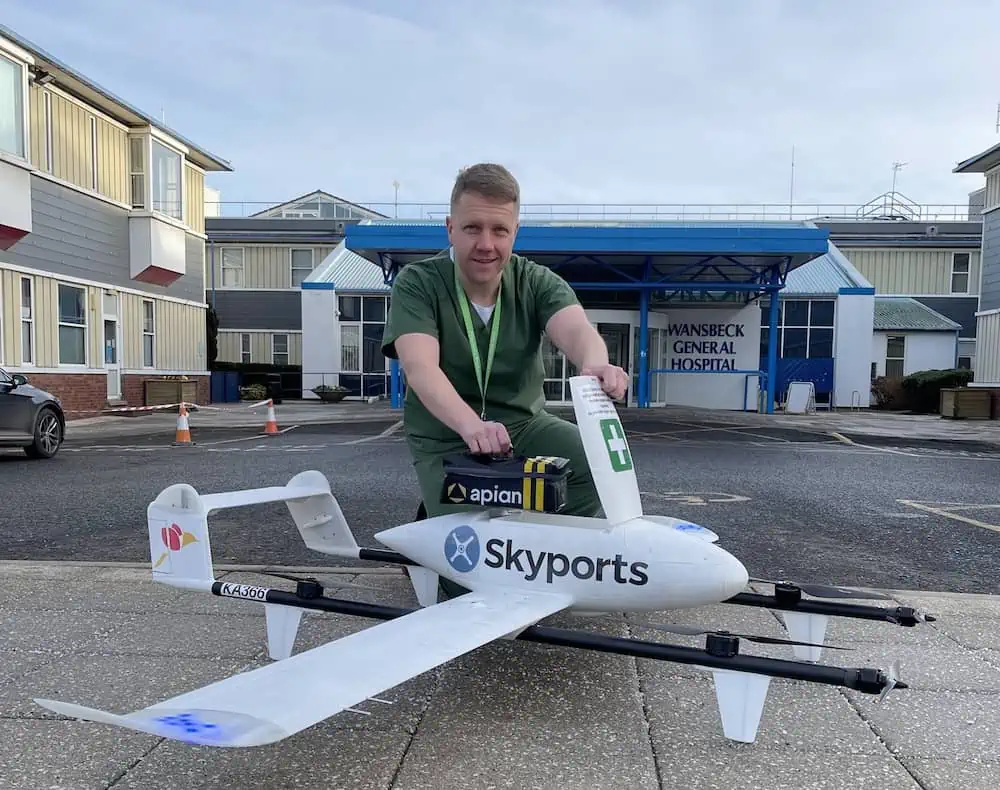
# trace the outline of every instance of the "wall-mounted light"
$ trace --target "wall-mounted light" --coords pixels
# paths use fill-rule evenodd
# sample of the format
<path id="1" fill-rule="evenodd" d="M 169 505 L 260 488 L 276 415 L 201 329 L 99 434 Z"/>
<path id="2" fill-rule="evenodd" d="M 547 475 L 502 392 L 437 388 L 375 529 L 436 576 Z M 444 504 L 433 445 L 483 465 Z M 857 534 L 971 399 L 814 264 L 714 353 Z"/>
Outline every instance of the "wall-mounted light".
<path id="1" fill-rule="evenodd" d="M 33 69 L 31 81 L 37 85 L 42 86 L 51 82 L 55 79 L 52 74 L 40 69 Z"/>

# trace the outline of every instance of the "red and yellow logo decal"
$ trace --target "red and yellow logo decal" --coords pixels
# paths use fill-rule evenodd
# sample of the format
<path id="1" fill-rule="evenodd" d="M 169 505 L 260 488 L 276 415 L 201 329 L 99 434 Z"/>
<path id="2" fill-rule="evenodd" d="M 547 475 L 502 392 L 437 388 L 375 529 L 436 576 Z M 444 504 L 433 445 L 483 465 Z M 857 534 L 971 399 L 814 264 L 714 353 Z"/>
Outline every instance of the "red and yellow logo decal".
<path id="1" fill-rule="evenodd" d="M 156 568 L 164 562 L 172 551 L 178 551 L 193 542 L 197 542 L 197 538 L 191 533 L 184 531 L 177 523 L 173 523 L 168 527 L 161 528 L 161 535 L 162 541 L 167 550 L 160 555 L 153 567 Z"/>

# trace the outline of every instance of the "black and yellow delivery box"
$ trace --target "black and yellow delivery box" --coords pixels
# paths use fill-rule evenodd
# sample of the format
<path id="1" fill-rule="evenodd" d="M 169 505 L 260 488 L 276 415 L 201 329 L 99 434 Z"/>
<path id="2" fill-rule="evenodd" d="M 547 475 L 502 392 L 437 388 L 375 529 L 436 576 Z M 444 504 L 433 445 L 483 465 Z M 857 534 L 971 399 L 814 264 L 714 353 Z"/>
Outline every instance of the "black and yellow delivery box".
<path id="1" fill-rule="evenodd" d="M 475 455 L 470 453 L 449 456 L 444 459 L 444 480 L 441 499 L 442 504 L 465 504 L 493 508 L 532 510 L 553 513 L 561 511 L 567 504 L 568 459 L 549 456 L 505 456 Z"/>

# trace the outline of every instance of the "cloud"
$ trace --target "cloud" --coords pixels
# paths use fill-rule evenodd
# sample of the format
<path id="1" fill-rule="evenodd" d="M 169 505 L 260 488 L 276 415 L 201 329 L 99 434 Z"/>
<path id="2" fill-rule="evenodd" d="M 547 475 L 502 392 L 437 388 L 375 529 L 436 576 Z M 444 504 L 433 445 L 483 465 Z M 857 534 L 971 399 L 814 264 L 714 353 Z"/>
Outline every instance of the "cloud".
<path id="1" fill-rule="evenodd" d="M 6 24 L 152 115 L 163 109 L 168 125 L 233 162 L 237 172 L 209 179 L 227 199 L 277 202 L 319 187 L 357 201 L 391 203 L 393 179 L 401 181 L 400 201 L 444 202 L 458 167 L 480 159 L 502 160 L 516 171 L 528 202 L 681 203 L 787 203 L 794 144 L 796 201 L 859 205 L 890 188 L 893 161 L 908 162 L 898 175 L 898 189 L 917 202 L 963 204 L 982 179 L 951 174 L 954 163 L 994 144 L 1000 50 L 993 44 L 1000 11 L 995 3 L 967 0 L 869 4 L 858 0 L 661 1 L 657 0 L 437 0 L 415 3 L 404 0 L 302 0 L 290 6 L 249 0 L 234 5 L 175 0 L 97 0 L 87 4 L 24 1 L 6 12 Z"/>

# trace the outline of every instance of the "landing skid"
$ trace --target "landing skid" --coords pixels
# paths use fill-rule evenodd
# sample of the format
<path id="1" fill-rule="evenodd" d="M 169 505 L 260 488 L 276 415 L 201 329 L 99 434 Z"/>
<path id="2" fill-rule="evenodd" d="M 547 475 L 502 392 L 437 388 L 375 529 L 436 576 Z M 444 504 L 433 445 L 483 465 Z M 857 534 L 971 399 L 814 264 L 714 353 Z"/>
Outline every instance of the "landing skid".
<path id="1" fill-rule="evenodd" d="M 749 743 L 755 742 L 771 678 L 775 677 L 849 688 L 868 694 L 883 696 L 894 688 L 906 689 L 907 685 L 898 679 L 896 668 L 885 671 L 875 668 L 847 668 L 813 664 L 804 662 L 739 654 L 740 638 L 732 635 L 708 634 L 705 649 L 534 625 L 521 630 L 511 639 L 691 665 L 712 672 L 717 702 L 724 733 L 728 739 Z M 383 620 L 389 620 L 410 614 L 417 609 L 397 607 L 326 597 L 322 585 L 312 578 L 298 580 L 295 592 L 254 586 L 252 599 L 239 589 L 240 585 L 217 581 L 209 589 L 216 596 L 251 601 L 285 611 L 296 612 L 306 609 Z M 282 645 L 284 655 L 290 655 L 295 631 L 293 626 L 290 640 Z"/>

